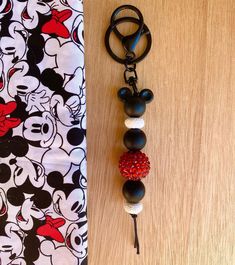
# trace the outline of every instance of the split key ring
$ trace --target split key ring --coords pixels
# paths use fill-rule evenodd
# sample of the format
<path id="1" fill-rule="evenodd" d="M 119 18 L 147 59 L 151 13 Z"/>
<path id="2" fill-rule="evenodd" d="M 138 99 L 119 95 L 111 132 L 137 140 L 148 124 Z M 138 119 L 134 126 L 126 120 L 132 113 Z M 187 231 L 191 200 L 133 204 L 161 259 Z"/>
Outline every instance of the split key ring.
<path id="1" fill-rule="evenodd" d="M 119 63 L 127 65 L 131 64 L 135 64 L 139 62 L 144 59 L 149 52 L 151 48 L 152 40 L 151 34 L 149 28 L 144 23 L 143 16 L 139 9 L 131 5 L 124 5 L 117 8 L 113 13 L 110 21 L 110 25 L 107 30 L 105 36 L 105 45 L 108 52 L 113 59 Z M 110 45 L 110 36 L 112 31 L 121 42 L 126 54 L 125 58 L 121 58 L 114 53 Z M 132 34 L 123 36 L 116 27 L 120 24 L 127 23 L 125 22 L 130 22 L 138 25 L 138 29 Z M 135 49 L 138 43 L 142 36 L 145 36 L 147 40 L 147 44 L 143 52 L 142 52 L 137 58 L 135 54 Z M 122 11 L 128 9 L 133 11 L 137 14 L 138 18 L 127 16 L 128 17 L 123 17 L 116 19 L 117 15 Z"/>

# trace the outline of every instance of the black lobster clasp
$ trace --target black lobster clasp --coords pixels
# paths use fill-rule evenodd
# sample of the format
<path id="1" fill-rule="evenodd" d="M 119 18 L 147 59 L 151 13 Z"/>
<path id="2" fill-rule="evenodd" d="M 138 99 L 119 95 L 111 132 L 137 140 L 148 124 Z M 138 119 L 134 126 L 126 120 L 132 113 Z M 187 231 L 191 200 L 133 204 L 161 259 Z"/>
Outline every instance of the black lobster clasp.
<path id="1" fill-rule="evenodd" d="M 124 5 L 117 8 L 113 13 L 111 17 L 110 25 L 106 32 L 105 38 L 105 42 L 106 48 L 109 53 L 113 59 L 122 64 L 132 64 L 136 63 L 140 61 L 147 55 L 150 50 L 152 41 L 150 32 L 148 28 L 144 23 L 143 16 L 139 9 L 131 5 Z M 112 32 L 114 33 L 121 42 L 126 52 L 126 57 L 122 58 L 118 57 L 112 50 L 109 42 L 110 36 Z M 116 27 L 120 24 L 124 23 L 129 22 L 139 25 L 137 31 L 132 34 L 123 36 Z M 139 41 L 142 36 L 145 36 L 147 39 L 147 44 L 145 49 L 140 56 L 136 57 L 135 53 L 135 49 Z M 133 10 L 138 16 L 138 18 L 127 16 L 128 17 L 123 17 L 116 19 L 117 15 L 122 11 L 127 9 Z"/>

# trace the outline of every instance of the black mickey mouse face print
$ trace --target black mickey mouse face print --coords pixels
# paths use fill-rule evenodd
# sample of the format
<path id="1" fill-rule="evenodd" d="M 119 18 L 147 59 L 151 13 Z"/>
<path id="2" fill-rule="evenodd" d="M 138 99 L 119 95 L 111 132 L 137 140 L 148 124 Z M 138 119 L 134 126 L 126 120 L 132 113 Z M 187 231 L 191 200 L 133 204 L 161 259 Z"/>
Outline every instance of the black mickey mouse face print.
<path id="1" fill-rule="evenodd" d="M 10 180 L 11 176 L 11 169 L 8 163 L 8 159 L 5 159 L 1 158 L 0 161 L 1 162 L 0 165 L 0 183 L 6 183 Z M 6 162 L 7 160 L 7 164 Z"/>
<path id="2" fill-rule="evenodd" d="M 58 39 L 54 38 L 51 38 L 46 41 L 45 46 L 45 50 L 46 54 L 52 57 L 55 57 L 56 62 L 56 66 L 55 71 L 59 74 L 64 78 L 66 75 L 71 76 L 73 75 L 76 69 L 80 66 L 84 67 L 84 56 L 83 52 L 79 49 L 75 43 L 71 41 L 66 42 L 62 44 L 61 43 Z"/>
<path id="3" fill-rule="evenodd" d="M 42 254 L 50 258 L 50 263 L 48 264 L 55 265 L 63 265 L 68 264 L 75 265 L 80 264 L 78 260 L 71 252 L 67 247 L 63 245 L 58 247 L 57 248 L 53 242 L 48 240 L 44 240 L 41 244 L 40 249 Z"/>
<path id="4" fill-rule="evenodd" d="M 10 175 L 5 173 L 7 172 L 11 172 L 13 166 L 10 162 L 10 158 L 21 157 L 25 156 L 28 153 L 29 147 L 27 142 L 23 137 L 19 136 L 13 136 L 12 138 L 12 134 L 11 130 L 6 136 L 6 139 L 1 138 L 0 145 L 0 183 L 5 183 L 4 180 L 8 181 L 6 176 Z M 7 170 L 6 165 L 9 169 Z M 11 170 L 10 168 L 11 165 Z"/>
<path id="5" fill-rule="evenodd" d="M 3 189 L 0 188 L 0 218 L 5 215 L 7 214 L 8 208 L 6 195 Z"/>
<path id="6" fill-rule="evenodd" d="M 80 123 L 82 115 L 84 111 L 85 102 L 84 87 L 84 70 L 80 67 L 78 67 L 69 79 L 69 81 L 63 86 L 64 81 L 62 76 L 53 69 L 46 69 L 42 72 L 40 80 L 42 84 L 50 89 L 53 93 L 50 100 L 49 104 L 51 113 L 55 119 L 59 121 L 66 126 L 71 127 Z M 78 87 L 77 91 L 74 91 L 74 86 Z"/>
<path id="7" fill-rule="evenodd" d="M 45 170 L 43 166 L 39 163 L 38 162 L 33 160 L 26 157 L 15 157 L 12 155 L 8 157 L 3 159 L 3 158 L 0 159 L 1 163 L 0 164 L 0 183 L 7 183 L 10 179 L 12 177 L 16 186 L 17 187 L 21 187 L 25 193 L 33 193 L 35 189 L 38 189 L 43 187 L 45 183 Z"/>
<path id="8" fill-rule="evenodd" d="M 23 191 L 28 191 L 28 192 L 32 191 L 33 188 L 42 188 L 45 182 L 45 171 L 43 166 L 39 163 L 33 160 L 31 160 L 26 157 L 20 157 L 22 158 L 18 158 L 12 159 L 11 158 L 10 163 L 15 165 L 15 169 L 13 174 L 14 178 L 14 183 L 15 181 L 16 186 L 25 186 Z"/>
<path id="9" fill-rule="evenodd" d="M 42 113 L 41 112 L 33 113 L 30 117 L 26 119 L 23 125 L 24 126 L 23 130 L 23 134 L 24 136 L 30 143 L 31 144 L 35 146 L 47 147 L 51 146 L 54 141 L 57 132 L 57 128 L 55 118 L 50 114 L 51 113 L 46 111 Z"/>
<path id="10" fill-rule="evenodd" d="M 6 225 L 4 229 L 0 234 L 0 264 L 6 265 L 9 264 L 22 264 L 13 262 L 16 258 L 20 256 L 23 250 L 23 245 L 24 235 L 17 224 L 13 223 L 6 223 Z"/>
<path id="11" fill-rule="evenodd" d="M 11 187 L 7 192 L 7 197 L 10 204 L 20 208 L 17 213 L 15 217 L 18 225 L 21 229 L 26 234 L 24 242 L 24 256 L 27 261 L 27 264 L 33 264 L 32 262 L 38 259 L 39 255 L 39 249 L 40 241 L 37 236 L 37 231 L 41 226 L 41 232 L 44 231 L 43 227 L 46 223 L 47 218 L 45 213 L 45 209 L 49 207 L 51 203 L 51 196 L 49 192 L 41 189 L 35 188 L 31 190 L 32 196 L 26 193 L 23 186 L 19 187 Z"/>
<path id="12" fill-rule="evenodd" d="M 12 11 L 13 5 L 12 0 L 2 0 L 0 3 L 0 20 L 7 14 Z"/>
<path id="13" fill-rule="evenodd" d="M 70 250 L 73 254 L 75 256 L 79 258 L 83 258 L 86 256 L 87 252 L 87 222 L 80 222 L 77 224 L 71 224 L 68 228 L 67 232 L 66 233 L 66 240 L 65 238 L 66 245 Z"/>
<path id="14" fill-rule="evenodd" d="M 53 144 L 49 150 L 45 152 L 42 158 L 41 162 L 44 166 L 47 177 L 47 181 L 48 181 L 48 177 L 50 173 L 54 172 L 55 170 L 54 164 L 55 158 L 59 158 L 64 163 L 57 163 L 56 166 L 56 170 L 59 171 L 59 172 L 61 176 L 65 176 L 70 170 L 74 165 L 83 168 L 83 171 L 87 170 L 86 169 L 86 154 L 84 149 L 80 148 L 76 148 L 72 149 L 70 153 L 66 152 L 64 149 L 60 148 L 61 144 L 58 140 L 61 138 L 56 136 L 55 145 Z M 69 136 L 69 141 L 73 142 L 73 138 L 75 138 L 76 142 L 72 144 L 74 145 L 78 145 L 82 142 L 84 138 L 84 134 L 80 136 L 78 133 L 73 134 L 73 131 L 77 129 L 75 127 L 68 132 L 72 132 L 73 136 L 72 134 L 71 138 L 68 133 L 67 137 Z M 59 177 L 57 178 L 63 179 L 63 177 Z M 54 187 L 58 187 L 56 186 L 51 186 Z"/>
<path id="15" fill-rule="evenodd" d="M 85 103 L 85 86 L 84 71 L 84 67 L 78 67 L 73 74 L 69 79 L 69 81 L 65 84 L 64 89 L 66 91 L 69 93 L 78 95 L 80 99 L 81 105 L 84 105 Z M 78 89 L 75 91 L 74 92 L 74 87 L 75 85 Z"/>
<path id="16" fill-rule="evenodd" d="M 54 117 L 60 121 L 63 125 L 67 126 L 71 126 L 79 124 L 79 121 L 81 114 L 80 112 L 81 108 L 80 98 L 76 95 L 72 96 L 67 100 L 66 100 L 60 95 L 56 95 L 56 94 L 52 96 L 50 103 L 51 112 Z"/>
<path id="17" fill-rule="evenodd" d="M 26 97 L 26 95 L 34 91 L 38 88 L 40 83 L 38 79 L 39 74 L 39 70 L 35 65 L 34 67 L 30 66 L 29 65 L 26 61 L 21 61 L 17 63 L 14 66 L 8 70 L 8 91 L 10 96 L 14 98 L 17 95 L 24 98 Z"/>
<path id="18" fill-rule="evenodd" d="M 36 189 L 33 191 L 33 195 L 28 195 L 26 196 L 23 188 L 19 187 L 11 187 L 7 192 L 7 197 L 10 204 L 20 208 L 16 216 L 16 220 L 20 228 L 30 234 L 33 233 L 35 234 L 35 230 L 42 224 L 45 223 L 46 217 L 44 210 L 50 206 L 51 202 L 51 196 L 49 192 L 40 189 Z"/>
<path id="19" fill-rule="evenodd" d="M 9 26 L 8 30 L 8 34 L 1 37 L 0 40 L 0 46 L 2 53 L 6 56 L 11 56 L 12 58 L 12 63 L 15 63 L 21 59 L 22 59 L 25 54 L 26 50 L 26 42 L 28 37 L 28 33 L 25 29 L 21 23 L 14 21 Z"/>
<path id="20" fill-rule="evenodd" d="M 79 218 L 79 213 L 84 209 L 85 203 L 84 192 L 80 189 L 74 189 L 69 193 L 68 194 L 68 190 L 58 190 L 54 192 L 53 197 L 53 203 L 55 212 L 62 216 L 66 219 L 72 221 L 77 221 Z M 78 200 L 78 197 L 83 199 Z"/>
<path id="21" fill-rule="evenodd" d="M 39 208 L 35 206 L 34 201 L 30 199 L 26 199 L 23 203 L 20 210 L 16 216 L 18 224 L 21 229 L 25 231 L 28 231 L 32 229 L 34 225 L 34 219 L 42 221 L 46 220 L 45 219 L 45 215 L 43 211 Z"/>
<path id="22" fill-rule="evenodd" d="M 83 16 L 82 14 L 78 16 L 77 17 L 74 22 L 72 29 L 71 36 L 74 43 L 78 45 L 79 49 L 83 52 L 84 52 L 84 31 Z"/>
<path id="23" fill-rule="evenodd" d="M 39 0 L 29 0 L 27 1 L 27 5 L 24 9 L 21 15 L 22 21 L 23 24 L 26 29 L 31 30 L 36 28 L 40 23 L 41 16 L 42 17 L 49 17 L 50 13 L 51 15 L 51 10 L 50 6 L 45 2 L 47 1 Z"/>
<path id="24" fill-rule="evenodd" d="M 3 62 L 0 58 L 0 92 L 4 89 L 5 85 L 5 80 L 4 71 L 3 67 L 4 69 Z"/>
<path id="25" fill-rule="evenodd" d="M 70 184 L 64 183 L 64 178 L 60 172 L 55 171 L 50 173 L 47 177 L 47 181 L 50 186 L 55 188 L 55 189 L 52 196 L 53 204 L 54 211 L 58 214 L 64 217 L 66 220 L 73 221 L 73 222 L 79 220 L 79 215 L 83 210 L 84 212 L 85 205 L 86 207 L 85 195 L 84 191 L 80 188 L 76 188 L 75 189 L 74 184 Z"/>
<path id="26" fill-rule="evenodd" d="M 71 8 L 76 11 L 81 12 L 83 11 L 83 0 L 60 0 L 60 1 L 63 5 Z"/>

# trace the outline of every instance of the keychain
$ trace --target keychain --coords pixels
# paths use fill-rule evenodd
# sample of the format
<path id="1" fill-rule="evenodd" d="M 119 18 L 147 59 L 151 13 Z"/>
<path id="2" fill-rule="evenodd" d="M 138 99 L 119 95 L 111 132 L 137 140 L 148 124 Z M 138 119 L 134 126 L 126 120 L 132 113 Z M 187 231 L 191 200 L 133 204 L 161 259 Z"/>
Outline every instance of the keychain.
<path id="1" fill-rule="evenodd" d="M 146 105 L 152 101 L 154 96 L 152 91 L 148 89 L 139 90 L 137 86 L 138 78 L 135 65 L 145 58 L 150 51 L 152 42 L 151 34 L 148 28 L 144 23 L 143 16 L 139 9 L 131 5 L 124 5 L 117 8 L 113 13 L 111 17 L 110 24 L 105 35 L 105 45 L 108 52 L 113 59 L 119 63 L 125 65 L 124 76 L 124 81 L 130 87 L 122 87 L 118 92 L 118 98 L 123 102 L 126 115 L 128 116 L 125 121 L 125 125 L 128 129 L 124 135 L 123 142 L 128 151 L 121 156 L 119 162 L 119 169 L 121 174 L 126 180 L 123 186 L 122 192 L 125 199 L 124 204 L 125 211 L 130 214 L 133 219 L 135 236 L 134 246 L 137 250 L 137 254 L 140 254 L 140 249 L 137 228 L 137 217 L 143 208 L 143 204 L 140 202 L 143 198 L 145 194 L 145 187 L 141 179 L 146 177 L 148 175 L 150 168 L 150 163 L 146 154 L 142 150 L 147 142 L 145 133 L 141 130 L 145 124 L 144 119 L 140 117 L 145 113 Z M 121 58 L 114 53 L 110 45 L 110 39 L 111 33 L 114 33 L 118 39 L 120 41 L 125 52 L 125 57 Z M 138 25 L 138 29 L 132 34 L 124 36 L 118 31 L 117 26 L 126 22 L 133 23 Z M 147 44 L 143 52 L 137 57 L 135 53 L 135 49 L 141 38 L 146 38 Z M 124 10 L 130 10 L 135 12 L 138 18 L 129 16 L 117 18 L 117 15 Z"/>

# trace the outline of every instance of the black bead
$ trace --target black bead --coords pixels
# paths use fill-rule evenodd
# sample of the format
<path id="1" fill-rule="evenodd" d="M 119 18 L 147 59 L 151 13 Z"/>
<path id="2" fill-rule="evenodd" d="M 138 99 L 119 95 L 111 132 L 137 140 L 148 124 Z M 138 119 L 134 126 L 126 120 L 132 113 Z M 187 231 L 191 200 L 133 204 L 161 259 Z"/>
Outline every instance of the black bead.
<path id="1" fill-rule="evenodd" d="M 122 191 L 123 195 L 127 201 L 127 202 L 132 203 L 138 203 L 144 197 L 145 193 L 145 187 L 143 183 L 140 180 L 138 181 L 129 180 L 124 183 Z"/>
<path id="2" fill-rule="evenodd" d="M 153 92 L 149 89 L 145 89 L 141 90 L 141 91 L 139 95 L 142 99 L 144 99 L 146 103 L 149 103 L 153 100 L 154 96 Z"/>
<path id="3" fill-rule="evenodd" d="M 132 94 L 131 90 L 127 87 L 122 87 L 124 88 L 119 89 L 117 94 L 118 94 L 119 99 L 124 102 L 130 97 L 132 96 Z"/>
<path id="4" fill-rule="evenodd" d="M 126 148 L 133 151 L 142 149 L 145 145 L 147 140 L 146 141 L 146 136 L 144 132 L 142 130 L 138 129 L 129 129 L 124 135 L 123 141 Z"/>
<path id="5" fill-rule="evenodd" d="M 146 107 L 146 105 L 145 100 L 141 98 L 138 96 L 133 96 L 129 98 L 125 101 L 124 108 L 124 110 L 127 115 L 131 117 L 139 117 L 143 115 L 145 111 Z"/>

